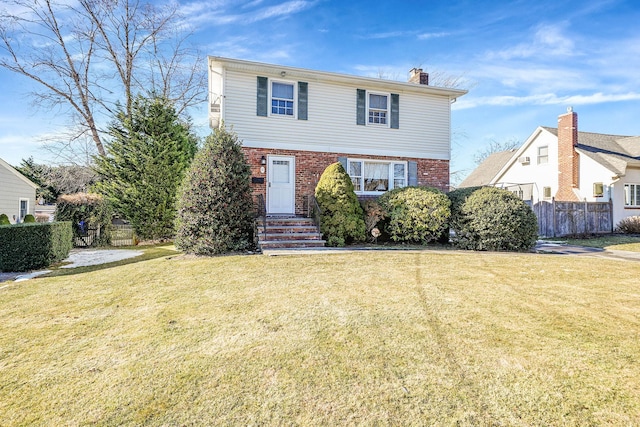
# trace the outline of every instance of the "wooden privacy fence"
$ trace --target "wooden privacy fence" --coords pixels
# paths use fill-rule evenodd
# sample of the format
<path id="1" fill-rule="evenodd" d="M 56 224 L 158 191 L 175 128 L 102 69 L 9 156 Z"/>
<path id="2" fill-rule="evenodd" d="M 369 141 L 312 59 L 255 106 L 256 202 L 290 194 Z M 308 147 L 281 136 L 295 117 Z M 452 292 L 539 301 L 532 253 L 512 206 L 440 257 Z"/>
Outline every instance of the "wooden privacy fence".
<path id="1" fill-rule="evenodd" d="M 594 234 L 603 234 L 613 232 L 613 227 L 612 202 L 562 202 L 553 200 L 550 202 L 542 201 L 533 205 L 532 208 L 538 220 L 539 234 L 542 237 L 579 236 Z"/>

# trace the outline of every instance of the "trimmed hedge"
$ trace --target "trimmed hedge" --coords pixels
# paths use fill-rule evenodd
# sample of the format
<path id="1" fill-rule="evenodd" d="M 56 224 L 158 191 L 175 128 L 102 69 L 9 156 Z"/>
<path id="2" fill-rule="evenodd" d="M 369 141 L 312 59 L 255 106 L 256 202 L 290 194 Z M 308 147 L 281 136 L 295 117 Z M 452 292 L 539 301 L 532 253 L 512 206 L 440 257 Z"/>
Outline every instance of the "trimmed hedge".
<path id="1" fill-rule="evenodd" d="M 70 222 L 56 222 L 52 223 L 32 223 L 0 226 L 0 271 L 15 271 L 19 272 L 42 268 L 63 260 L 67 257 L 72 247 L 72 228 Z"/>
<path id="2" fill-rule="evenodd" d="M 472 192 L 460 207 L 453 240 L 454 244 L 463 249 L 499 251 L 528 251 L 535 245 L 538 232 L 537 219 L 534 213 L 526 203 L 507 190 L 490 187 L 485 187 Z"/>
<path id="3" fill-rule="evenodd" d="M 7 215 L 3 213 L 4 214 L 0 214 L 0 225 L 7 225 L 11 224 Z"/>
<path id="4" fill-rule="evenodd" d="M 425 244 L 438 240 L 447 228 L 450 215 L 450 201 L 442 191 L 434 188 L 412 186 L 392 190 L 385 193 L 377 201 L 386 212 L 388 219 L 385 224 L 385 230 L 389 235 L 391 239 L 395 241 Z"/>

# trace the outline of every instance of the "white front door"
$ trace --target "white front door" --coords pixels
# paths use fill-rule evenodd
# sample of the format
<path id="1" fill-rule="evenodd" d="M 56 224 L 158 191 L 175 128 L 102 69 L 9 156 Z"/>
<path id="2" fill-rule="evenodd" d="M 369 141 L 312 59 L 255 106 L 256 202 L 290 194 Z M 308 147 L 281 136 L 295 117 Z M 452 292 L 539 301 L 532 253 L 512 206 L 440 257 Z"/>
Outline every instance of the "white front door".
<path id="1" fill-rule="evenodd" d="M 268 164 L 267 205 L 267 212 L 270 214 L 295 214 L 295 181 L 294 177 L 295 167 L 295 157 L 285 156 L 269 156 Z"/>

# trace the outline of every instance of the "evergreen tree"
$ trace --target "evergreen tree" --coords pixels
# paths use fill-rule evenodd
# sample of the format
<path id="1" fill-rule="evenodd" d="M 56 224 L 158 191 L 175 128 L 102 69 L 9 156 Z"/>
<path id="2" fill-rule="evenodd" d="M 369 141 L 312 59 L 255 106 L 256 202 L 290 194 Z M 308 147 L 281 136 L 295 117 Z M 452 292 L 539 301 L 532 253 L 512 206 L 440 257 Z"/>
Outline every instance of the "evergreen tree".
<path id="1" fill-rule="evenodd" d="M 329 246 L 343 246 L 348 243 L 364 240 L 366 228 L 363 217 L 363 211 L 355 193 L 353 183 L 341 163 L 337 162 L 328 166 L 321 176 L 315 190 L 315 196 L 321 211 L 321 230 Z"/>
<path id="2" fill-rule="evenodd" d="M 250 183 L 250 169 L 236 135 L 220 127 L 207 137 L 204 147 L 198 152 L 184 179 L 179 195 L 178 204 L 178 224 L 175 245 L 185 252 L 202 255 L 210 255 L 246 249 L 253 244 L 253 207 Z"/>
<path id="3" fill-rule="evenodd" d="M 148 97 L 138 96 L 133 101 L 130 116 L 121 108 L 108 130 L 112 140 L 106 150 L 106 156 L 95 157 L 96 170 L 101 180 L 95 186 L 96 191 L 103 194 L 111 203 L 115 211 L 130 221 L 137 235 L 145 239 L 155 239 L 172 238 L 175 233 L 176 195 L 178 187 L 197 150 L 198 139 L 191 131 L 189 123 L 181 121 L 173 105 L 163 97 L 155 96 Z"/>

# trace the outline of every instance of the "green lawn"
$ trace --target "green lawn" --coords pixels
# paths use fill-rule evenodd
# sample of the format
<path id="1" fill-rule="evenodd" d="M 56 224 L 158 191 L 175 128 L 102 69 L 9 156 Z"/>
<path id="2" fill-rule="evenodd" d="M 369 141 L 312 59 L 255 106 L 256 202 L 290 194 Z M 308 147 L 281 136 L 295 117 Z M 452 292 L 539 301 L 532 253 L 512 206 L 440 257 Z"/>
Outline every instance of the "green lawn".
<path id="1" fill-rule="evenodd" d="M 362 251 L 350 253 L 277 257 L 245 256 L 198 258 L 171 255 L 76 274 L 12 283 L 0 290 L 0 425 L 25 425 L 501 425 L 529 426 L 640 425 L 640 263 L 595 258 L 526 254 L 389 251 Z"/>

